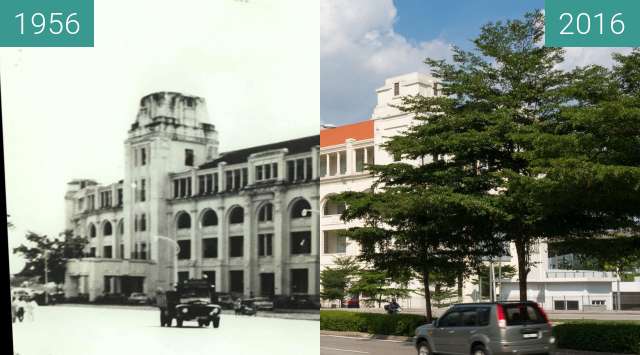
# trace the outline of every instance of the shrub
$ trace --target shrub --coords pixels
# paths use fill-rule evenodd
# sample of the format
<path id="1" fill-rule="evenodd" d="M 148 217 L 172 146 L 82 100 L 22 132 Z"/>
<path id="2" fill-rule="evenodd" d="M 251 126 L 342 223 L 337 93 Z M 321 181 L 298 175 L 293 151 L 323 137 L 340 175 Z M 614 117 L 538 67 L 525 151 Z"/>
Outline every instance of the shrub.
<path id="1" fill-rule="evenodd" d="M 385 314 L 342 311 L 321 310 L 320 315 L 320 329 L 325 330 L 363 332 L 373 334 L 389 335 L 408 336 L 414 336 L 415 328 L 426 323 L 426 319 L 424 316 L 409 314 L 397 314 L 391 315 Z"/>
<path id="2" fill-rule="evenodd" d="M 571 322 L 572 321 L 554 326 L 554 334 L 557 339 L 557 344 L 559 348 L 594 351 L 640 354 L 640 322 L 610 321 L 591 321 Z"/>

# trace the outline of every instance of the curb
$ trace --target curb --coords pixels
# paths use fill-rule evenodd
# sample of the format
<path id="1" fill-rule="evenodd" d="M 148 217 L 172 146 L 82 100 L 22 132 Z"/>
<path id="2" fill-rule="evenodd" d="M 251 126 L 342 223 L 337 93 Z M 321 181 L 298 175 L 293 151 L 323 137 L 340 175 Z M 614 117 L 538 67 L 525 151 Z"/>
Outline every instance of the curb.
<path id="1" fill-rule="evenodd" d="M 338 336 L 358 338 L 367 339 L 386 340 L 390 340 L 402 342 L 413 342 L 414 338 L 413 337 L 401 336 L 388 335 L 372 334 L 361 332 L 339 331 L 321 330 L 319 335 L 334 336 Z"/>

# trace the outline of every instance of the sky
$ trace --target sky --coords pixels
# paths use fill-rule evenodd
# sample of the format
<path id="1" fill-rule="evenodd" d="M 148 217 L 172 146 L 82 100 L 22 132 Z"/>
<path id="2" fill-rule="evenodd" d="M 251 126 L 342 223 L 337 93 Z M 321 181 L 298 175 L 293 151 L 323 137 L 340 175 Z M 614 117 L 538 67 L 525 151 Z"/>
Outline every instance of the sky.
<path id="1" fill-rule="evenodd" d="M 0 74 L 2 93 L 5 171 L 8 213 L 16 227 L 8 232 L 10 249 L 24 242 L 24 234 L 28 230 L 54 237 L 64 230 L 64 196 L 68 182 L 76 178 L 91 178 L 106 184 L 118 181 L 124 177 L 124 144 L 130 124 L 134 123 L 140 97 L 156 91 L 176 91 L 205 97 L 211 122 L 218 129 L 221 151 L 318 134 L 319 108 L 319 16 L 317 3 L 297 0 L 195 0 L 183 1 L 145 0 L 95 0 L 95 48 L 0 48 Z M 24 263 L 21 259 L 10 255 L 11 273 L 19 271 Z"/>
<path id="2" fill-rule="evenodd" d="M 321 49 L 321 122 L 329 124 L 343 124 L 369 119 L 376 102 L 375 90 L 383 85 L 385 78 L 416 71 L 429 73 L 428 67 L 423 62 L 426 57 L 438 59 L 450 59 L 450 47 L 454 45 L 468 50 L 472 49 L 471 39 L 478 35 L 483 24 L 508 19 L 520 18 L 527 12 L 544 8 L 544 0 L 515 1 L 511 0 L 464 0 L 446 1 L 424 0 L 321 0 Z M 610 56 L 613 51 L 629 52 L 630 49 L 596 48 L 567 48 L 563 70 L 590 64 L 610 66 L 612 62 Z"/>

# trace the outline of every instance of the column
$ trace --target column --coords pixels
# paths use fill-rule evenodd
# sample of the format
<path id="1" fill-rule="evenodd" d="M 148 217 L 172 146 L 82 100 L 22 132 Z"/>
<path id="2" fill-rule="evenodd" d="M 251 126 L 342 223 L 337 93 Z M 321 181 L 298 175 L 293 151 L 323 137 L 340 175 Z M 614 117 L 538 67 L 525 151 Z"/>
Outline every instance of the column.
<path id="1" fill-rule="evenodd" d="M 219 283 L 216 284 L 218 292 L 229 292 L 228 277 L 228 257 L 229 253 L 228 248 L 228 239 L 226 231 L 227 221 L 225 214 L 225 210 L 224 206 L 221 206 L 215 209 L 218 216 L 218 257 L 220 261 L 220 267 L 217 273 Z"/>
<path id="2" fill-rule="evenodd" d="M 198 230 L 198 216 L 197 209 L 193 209 L 190 214 L 191 218 L 191 230 L 190 228 L 191 236 L 191 257 L 190 259 L 191 263 L 190 270 L 190 274 L 194 278 L 199 278 L 198 269 L 198 265 L 201 255 L 200 251 L 201 249 L 200 240 Z"/>
<path id="3" fill-rule="evenodd" d="M 319 249 L 320 245 L 319 240 L 320 217 L 318 212 L 311 212 L 311 256 L 313 261 L 309 267 L 309 286 L 308 293 L 314 295 L 319 293 Z M 311 196 L 310 200 L 311 208 L 315 211 L 319 211 L 319 196 Z"/>
<path id="4" fill-rule="evenodd" d="M 253 235 L 254 232 L 252 227 L 254 223 L 253 213 L 254 207 L 250 196 L 247 196 L 243 206 L 244 211 L 243 234 L 243 243 L 244 285 L 244 292 L 245 296 L 249 296 L 257 288 L 254 281 L 256 263 L 256 249 L 255 247 L 256 241 Z"/>
<path id="5" fill-rule="evenodd" d="M 97 221 L 95 222 L 96 230 L 96 257 L 100 257 L 99 258 L 103 257 L 103 228 L 102 221 Z"/>
<path id="6" fill-rule="evenodd" d="M 226 185 L 225 170 L 226 162 L 222 162 L 218 163 L 218 175 L 219 187 L 219 191 L 225 191 L 226 189 Z"/>
<path id="7" fill-rule="evenodd" d="M 285 209 L 282 205 L 282 192 L 276 191 L 274 195 L 273 204 L 274 231 L 273 248 L 274 274 L 274 294 L 279 295 L 286 294 L 286 289 L 285 282 L 287 278 L 284 275 L 286 268 L 284 261 L 288 257 L 287 247 L 288 243 L 286 243 L 287 238 L 284 231 L 283 222 L 288 219 L 283 218 L 283 210 Z"/>
<path id="8" fill-rule="evenodd" d="M 353 143 L 357 140 L 350 138 L 345 141 L 346 147 L 347 166 L 346 173 L 347 175 L 351 175 L 354 173 L 355 169 L 355 158 L 354 154 Z"/>
<path id="9" fill-rule="evenodd" d="M 120 257 L 119 254 L 120 252 L 119 247 L 121 236 L 119 235 L 118 220 L 114 218 L 114 219 L 111 220 L 112 228 L 112 258 L 116 259 Z"/>
<path id="10" fill-rule="evenodd" d="M 319 176 L 319 147 L 315 146 L 311 148 L 312 154 L 312 179 L 317 179 Z M 339 171 L 340 163 L 340 159 L 338 157 L 338 173 Z"/>

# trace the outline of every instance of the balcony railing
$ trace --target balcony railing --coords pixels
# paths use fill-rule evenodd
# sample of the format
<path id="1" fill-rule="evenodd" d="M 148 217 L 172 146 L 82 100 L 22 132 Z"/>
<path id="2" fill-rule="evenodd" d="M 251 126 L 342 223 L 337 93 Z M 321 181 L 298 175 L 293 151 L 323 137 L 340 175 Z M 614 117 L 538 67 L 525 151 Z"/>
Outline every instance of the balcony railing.
<path id="1" fill-rule="evenodd" d="M 556 279 L 560 278 L 567 279 L 583 279 L 587 278 L 592 279 L 610 279 L 615 278 L 615 274 L 613 272 L 595 271 L 547 271 L 545 276 L 549 279 Z"/>

